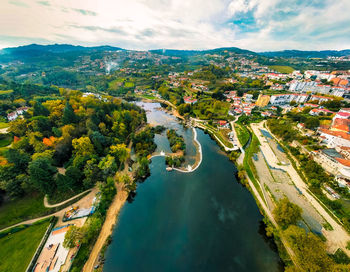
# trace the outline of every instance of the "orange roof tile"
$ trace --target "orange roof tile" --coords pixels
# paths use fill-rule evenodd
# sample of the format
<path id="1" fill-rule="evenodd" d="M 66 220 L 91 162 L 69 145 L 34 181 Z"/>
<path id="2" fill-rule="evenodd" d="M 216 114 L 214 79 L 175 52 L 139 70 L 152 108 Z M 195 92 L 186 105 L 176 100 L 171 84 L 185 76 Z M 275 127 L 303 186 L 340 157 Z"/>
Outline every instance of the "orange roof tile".
<path id="1" fill-rule="evenodd" d="M 347 132 L 339 131 L 332 131 L 328 129 L 320 129 L 321 133 L 323 133 L 337 137 L 339 137 L 350 141 L 350 134 L 345 133 Z"/>
<path id="2" fill-rule="evenodd" d="M 345 166 L 350 167 L 350 160 L 348 160 L 340 158 L 336 158 L 336 160 L 340 163 Z"/>

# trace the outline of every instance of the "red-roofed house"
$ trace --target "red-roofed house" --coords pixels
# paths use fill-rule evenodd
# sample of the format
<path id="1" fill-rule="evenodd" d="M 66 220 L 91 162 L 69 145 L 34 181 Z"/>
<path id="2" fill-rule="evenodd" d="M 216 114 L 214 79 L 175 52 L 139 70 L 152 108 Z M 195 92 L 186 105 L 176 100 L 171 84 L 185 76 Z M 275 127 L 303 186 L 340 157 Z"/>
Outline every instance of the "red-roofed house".
<path id="1" fill-rule="evenodd" d="M 333 121 L 331 128 L 332 131 L 342 131 L 348 133 L 350 132 L 350 119 L 348 119 L 334 118 Z"/>
<path id="2" fill-rule="evenodd" d="M 324 140 L 324 142 L 329 146 L 327 147 L 332 147 L 343 146 L 350 147 L 350 134 L 347 133 L 342 131 L 332 131 L 328 129 L 320 129 L 319 131 L 321 135 L 321 136 Z"/>
<path id="3" fill-rule="evenodd" d="M 184 97 L 184 102 L 187 104 L 195 104 L 197 101 L 198 100 L 191 97 Z"/>

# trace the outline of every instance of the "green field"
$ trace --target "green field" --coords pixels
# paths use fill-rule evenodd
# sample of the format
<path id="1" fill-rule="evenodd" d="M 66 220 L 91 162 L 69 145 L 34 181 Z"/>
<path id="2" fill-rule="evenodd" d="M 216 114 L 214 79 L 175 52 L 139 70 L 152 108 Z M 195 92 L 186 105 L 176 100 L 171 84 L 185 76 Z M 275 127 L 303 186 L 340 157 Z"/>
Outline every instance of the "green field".
<path id="1" fill-rule="evenodd" d="M 293 72 L 294 70 L 295 69 L 289 66 L 285 66 L 273 65 L 272 66 L 268 66 L 269 68 L 274 70 L 280 73 L 283 73 L 288 74 Z"/>
<path id="2" fill-rule="evenodd" d="M 49 209 L 45 208 L 43 204 L 43 195 L 39 194 L 33 194 L 25 197 L 8 202 L 0 206 L 0 229 L 4 228 L 25 220 L 38 217 L 46 213 Z"/>
<path id="3" fill-rule="evenodd" d="M 0 122 L 0 129 L 1 129 L 9 127 L 9 123 L 4 122 Z"/>
<path id="4" fill-rule="evenodd" d="M 6 236 L 0 239 L 0 272 L 12 272 L 14 271 L 19 272 L 24 272 L 29 264 L 47 229 L 50 224 L 50 220 L 49 219 L 42 222 L 35 224 L 17 232 Z"/>
<path id="5" fill-rule="evenodd" d="M 233 147 L 232 143 L 228 141 L 229 140 L 220 133 L 222 132 L 212 126 L 208 124 L 203 124 L 207 129 L 210 132 L 219 138 L 227 147 L 231 148 Z"/>
<path id="6" fill-rule="evenodd" d="M 5 147 L 11 144 L 12 140 L 12 137 L 8 135 L 3 134 L 1 135 L 0 136 L 0 147 Z"/>
<path id="7" fill-rule="evenodd" d="M 132 82 L 128 82 L 130 81 L 124 83 L 124 87 L 129 88 L 130 88 L 134 87 L 134 83 Z"/>
<path id="8" fill-rule="evenodd" d="M 120 87 L 121 86 L 123 81 L 125 80 L 123 79 L 120 78 L 116 79 L 108 83 L 109 89 L 113 90 L 117 90 L 119 86 Z"/>
<path id="9" fill-rule="evenodd" d="M 13 93 L 13 90 L 0 90 L 0 95 L 4 95 Z"/>
<path id="10" fill-rule="evenodd" d="M 235 131 L 236 129 L 237 136 L 242 147 L 248 142 L 250 136 L 248 131 L 246 127 L 237 123 L 235 123 Z"/>
<path id="11" fill-rule="evenodd" d="M 244 169 L 256 188 L 262 199 L 264 200 L 264 198 L 263 193 L 258 181 L 255 177 L 258 177 L 257 172 L 254 164 L 252 159 L 253 155 L 257 153 L 259 151 L 259 147 L 260 143 L 257 137 L 253 132 L 252 135 L 252 139 L 250 145 L 246 148 L 245 152 L 245 156 L 243 161 L 243 165 Z"/>

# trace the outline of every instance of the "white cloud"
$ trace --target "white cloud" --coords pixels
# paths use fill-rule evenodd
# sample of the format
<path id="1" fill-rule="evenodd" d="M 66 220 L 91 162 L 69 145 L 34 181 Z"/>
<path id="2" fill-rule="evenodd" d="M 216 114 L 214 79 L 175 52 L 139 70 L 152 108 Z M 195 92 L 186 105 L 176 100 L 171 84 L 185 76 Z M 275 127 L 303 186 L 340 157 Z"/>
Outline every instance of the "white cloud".
<path id="1" fill-rule="evenodd" d="M 336 48 L 343 46 L 350 48 L 350 35 L 349 31 L 350 19 L 346 11 L 350 9 L 350 0 L 340 0 L 336 2 L 318 0 L 319 6 L 306 3 L 299 4 L 294 0 L 288 2 L 281 0 L 124 0 L 53 0 L 49 1 L 25 0 L 12 0 L 1 4 L 0 15 L 0 47 L 13 46 L 30 42 L 47 43 L 66 43 L 90 45 L 108 44 L 133 49 L 167 48 L 200 49 L 228 46 L 236 46 L 253 50 L 298 49 L 310 49 L 317 45 L 317 49 Z M 243 13 L 256 23 L 254 32 L 246 30 L 240 26 L 232 24 L 230 20 L 239 18 Z M 298 12 L 292 16 L 277 17 L 278 12 L 290 13 Z M 332 36 L 329 42 L 325 39 Z M 286 32 L 290 35 L 281 35 Z M 284 36 L 282 40 L 278 35 Z"/>

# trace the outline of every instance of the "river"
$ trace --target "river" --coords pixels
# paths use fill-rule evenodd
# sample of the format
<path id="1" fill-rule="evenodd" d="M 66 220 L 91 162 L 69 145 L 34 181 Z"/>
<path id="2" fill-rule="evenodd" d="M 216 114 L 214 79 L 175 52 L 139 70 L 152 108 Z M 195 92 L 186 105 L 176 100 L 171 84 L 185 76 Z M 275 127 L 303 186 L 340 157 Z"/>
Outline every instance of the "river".
<path id="1" fill-rule="evenodd" d="M 265 237 L 264 232 L 263 218 L 258 209 L 254 199 L 247 189 L 238 183 L 235 178 L 236 168 L 221 151 L 213 140 L 201 130 L 197 130 L 198 139 L 202 145 L 203 160 L 200 166 L 196 171 L 191 173 L 169 172 L 165 171 L 165 161 L 163 157 L 154 157 L 150 165 L 151 175 L 143 183 L 138 185 L 136 195 L 131 202 L 126 203 L 119 216 L 118 222 L 112 236 L 113 240 L 107 250 L 104 272 L 125 271 L 246 271 L 252 272 L 256 271 L 273 272 L 282 271 L 281 263 L 273 242 Z M 162 124 L 176 129 L 178 133 L 185 136 L 189 164 L 193 161 L 195 148 L 192 139 L 192 129 L 184 130 L 174 117 L 158 110 L 155 104 L 148 103 L 143 105 L 147 111 L 147 118 L 150 123 Z M 159 151 L 169 148 L 165 134 L 155 137 Z"/>

